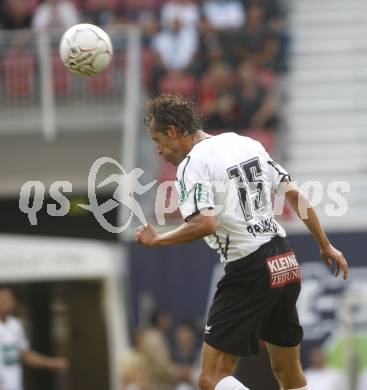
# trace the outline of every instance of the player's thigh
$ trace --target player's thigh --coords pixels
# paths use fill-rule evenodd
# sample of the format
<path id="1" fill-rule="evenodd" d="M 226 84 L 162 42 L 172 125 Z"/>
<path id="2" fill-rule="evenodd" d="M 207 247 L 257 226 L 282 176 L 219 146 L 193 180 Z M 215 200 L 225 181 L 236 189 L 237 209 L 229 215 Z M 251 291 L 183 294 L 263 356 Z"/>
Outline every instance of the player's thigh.
<path id="1" fill-rule="evenodd" d="M 219 350 L 215 348 L 204 342 L 203 345 L 201 357 L 201 362 L 199 383 L 202 388 L 208 388 L 213 387 L 217 383 L 223 378 L 233 374 L 238 360 L 238 356 L 226 353 Z"/>
<path id="2" fill-rule="evenodd" d="M 296 346 L 292 347 L 285 347 L 277 346 L 273 344 L 267 342 L 265 343 L 269 354 L 273 370 L 276 376 L 280 376 L 284 375 L 288 376 L 290 375 L 294 376 L 303 375 L 302 367 L 300 360 L 300 344 Z"/>

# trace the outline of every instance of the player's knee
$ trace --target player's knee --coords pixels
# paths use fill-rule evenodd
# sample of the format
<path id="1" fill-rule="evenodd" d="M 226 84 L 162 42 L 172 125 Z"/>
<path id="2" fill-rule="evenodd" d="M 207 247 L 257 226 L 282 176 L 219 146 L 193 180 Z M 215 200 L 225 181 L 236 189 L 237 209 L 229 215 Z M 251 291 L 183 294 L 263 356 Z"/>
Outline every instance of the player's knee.
<path id="1" fill-rule="evenodd" d="M 202 390 L 214 390 L 215 387 L 220 380 L 228 376 L 232 375 L 232 371 L 228 371 L 228 370 L 223 369 L 209 374 L 207 373 L 201 373 L 199 377 L 199 388 Z"/>

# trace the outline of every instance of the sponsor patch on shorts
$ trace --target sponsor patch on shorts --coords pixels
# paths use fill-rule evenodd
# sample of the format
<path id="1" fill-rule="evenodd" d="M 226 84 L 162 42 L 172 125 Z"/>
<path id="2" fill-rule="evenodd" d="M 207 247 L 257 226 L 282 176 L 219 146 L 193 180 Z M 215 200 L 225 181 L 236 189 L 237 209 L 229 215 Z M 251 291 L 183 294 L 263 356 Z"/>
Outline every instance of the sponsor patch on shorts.
<path id="1" fill-rule="evenodd" d="M 266 259 L 269 273 L 269 283 L 271 288 L 276 288 L 281 287 L 288 284 L 298 282 L 301 280 L 300 268 L 294 252 L 290 250 L 290 252 L 285 253 L 275 256 Z"/>

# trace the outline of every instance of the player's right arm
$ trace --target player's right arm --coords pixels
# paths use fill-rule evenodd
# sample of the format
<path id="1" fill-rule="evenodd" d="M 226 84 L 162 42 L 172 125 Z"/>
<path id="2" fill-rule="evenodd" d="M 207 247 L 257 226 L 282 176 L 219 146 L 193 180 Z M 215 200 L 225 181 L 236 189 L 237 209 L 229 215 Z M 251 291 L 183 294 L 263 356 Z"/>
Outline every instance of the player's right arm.
<path id="1" fill-rule="evenodd" d="M 310 204 L 305 196 L 296 185 L 291 182 L 286 178 L 282 183 L 282 191 L 285 195 L 286 199 L 298 216 L 306 226 L 313 236 L 320 248 L 320 255 L 323 259 L 326 265 L 330 266 L 335 262 L 335 276 L 338 276 L 340 269 L 343 273 L 344 280 L 348 278 L 349 274 L 348 264 L 342 252 L 338 250 L 331 244 L 326 235 L 324 230 L 321 225 L 315 209 Z"/>
<path id="2" fill-rule="evenodd" d="M 176 184 L 179 200 L 179 205 L 182 216 L 185 222 L 176 229 L 160 234 L 149 224 L 139 227 L 136 233 L 136 241 L 148 246 L 162 246 L 180 244 L 186 243 L 201 239 L 215 232 L 217 223 L 214 208 L 214 195 L 209 172 L 208 166 L 203 158 L 194 158 L 187 156 L 185 160 L 180 165 L 177 172 Z"/>
<path id="3" fill-rule="evenodd" d="M 50 357 L 32 350 L 28 349 L 22 353 L 22 361 L 27 365 L 34 368 L 38 369 L 42 369 L 59 371 L 63 371 L 67 369 L 69 365 L 68 360 L 62 357 Z"/>
<path id="4" fill-rule="evenodd" d="M 201 239 L 215 232 L 216 228 L 216 218 L 213 210 L 205 210 L 205 214 L 204 211 L 194 215 L 187 221 L 176 229 L 160 234 L 149 224 L 139 227 L 136 233 L 136 241 L 150 247 L 173 245 L 186 243 Z"/>

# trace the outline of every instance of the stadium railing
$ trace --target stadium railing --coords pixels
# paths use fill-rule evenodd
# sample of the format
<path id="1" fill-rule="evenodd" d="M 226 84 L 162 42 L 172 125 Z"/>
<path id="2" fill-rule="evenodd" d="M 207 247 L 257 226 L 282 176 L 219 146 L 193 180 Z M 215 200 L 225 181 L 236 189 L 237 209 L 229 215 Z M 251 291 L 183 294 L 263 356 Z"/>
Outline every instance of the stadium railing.
<path id="1" fill-rule="evenodd" d="M 126 126 L 125 117 L 129 118 L 129 125 L 132 125 L 131 118 L 137 115 L 135 106 L 140 90 L 140 63 L 141 47 L 140 32 L 135 26 L 123 26 L 118 28 L 108 30 L 114 45 L 114 54 L 111 66 L 104 72 L 94 77 L 84 77 L 72 75 L 63 65 L 59 57 L 58 46 L 62 31 L 37 34 L 30 30 L 2 31 L 0 35 L 0 114 L 2 119 L 0 125 L 0 134 L 12 134 L 16 133 L 39 134 L 41 129 L 46 138 L 51 139 L 60 131 L 83 131 L 112 129 Z M 126 110 L 134 110 L 126 115 Z"/>

